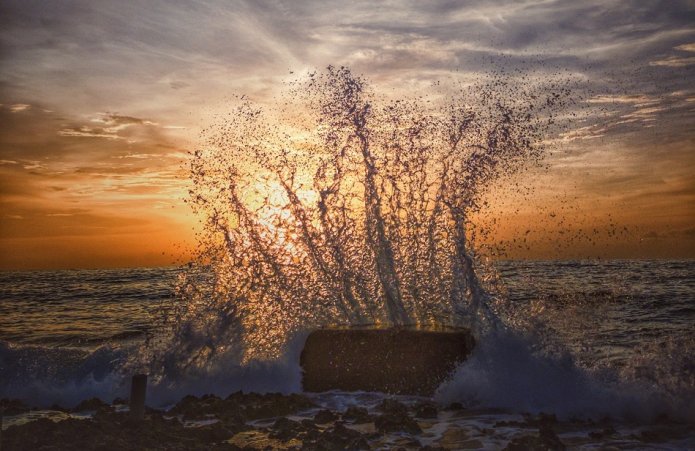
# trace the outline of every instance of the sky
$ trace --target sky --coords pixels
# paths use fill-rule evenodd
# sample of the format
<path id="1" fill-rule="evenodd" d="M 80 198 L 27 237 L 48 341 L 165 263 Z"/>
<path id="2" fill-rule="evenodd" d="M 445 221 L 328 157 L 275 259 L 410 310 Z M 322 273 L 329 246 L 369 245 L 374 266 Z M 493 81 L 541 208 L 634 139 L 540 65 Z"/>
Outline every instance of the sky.
<path id="1" fill-rule="evenodd" d="M 555 142 L 545 170 L 525 175 L 523 182 L 533 194 L 501 213 L 496 239 L 515 243 L 509 256 L 517 258 L 695 258 L 695 2 L 679 1 L 352 1 L 63 1 L 4 0 L 0 5 L 0 269 L 92 268 L 166 265 L 185 260 L 193 243 L 197 220 L 186 204 L 188 152 L 200 145 L 200 131 L 227 108 L 230 97 L 243 93 L 260 103 L 271 102 L 289 76 L 329 65 L 346 65 L 378 87 L 405 94 L 424 89 L 440 79 L 489 73 L 496 69 L 547 74 L 559 71 L 576 80 L 581 90 L 581 115 Z"/>

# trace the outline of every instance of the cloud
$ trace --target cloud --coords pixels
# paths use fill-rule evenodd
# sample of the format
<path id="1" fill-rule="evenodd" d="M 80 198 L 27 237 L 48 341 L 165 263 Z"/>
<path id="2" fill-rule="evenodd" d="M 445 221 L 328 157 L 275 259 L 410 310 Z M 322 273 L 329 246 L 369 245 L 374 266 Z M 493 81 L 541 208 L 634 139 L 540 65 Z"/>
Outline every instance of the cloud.
<path id="1" fill-rule="evenodd" d="M 14 104 L 9 106 L 9 108 L 12 113 L 16 113 L 28 110 L 32 106 L 28 104 Z"/>
<path id="2" fill-rule="evenodd" d="M 683 57 L 671 56 L 664 59 L 649 62 L 651 66 L 679 67 L 686 67 L 695 64 L 695 57 Z"/>
<path id="3" fill-rule="evenodd" d="M 683 44 L 675 47 L 676 50 L 679 50 L 689 52 L 695 52 L 695 43 L 690 43 L 686 44 Z"/>
<path id="4" fill-rule="evenodd" d="M 58 131 L 58 135 L 68 137 L 102 138 L 115 140 L 124 138 L 120 136 L 114 131 L 102 128 L 93 128 L 85 126 L 81 126 L 79 127 L 69 127 Z"/>

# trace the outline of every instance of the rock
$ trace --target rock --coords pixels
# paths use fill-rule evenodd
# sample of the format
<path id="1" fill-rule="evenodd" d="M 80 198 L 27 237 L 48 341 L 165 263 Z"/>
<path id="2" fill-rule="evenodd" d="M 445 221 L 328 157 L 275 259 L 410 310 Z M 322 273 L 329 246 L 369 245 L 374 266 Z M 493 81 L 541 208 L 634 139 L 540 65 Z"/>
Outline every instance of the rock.
<path id="1" fill-rule="evenodd" d="M 399 432 L 406 432 L 412 434 L 418 434 L 422 432 L 420 427 L 407 413 L 399 412 L 398 413 L 384 414 L 377 417 L 374 421 L 375 426 L 378 431 L 382 433 Z"/>
<path id="2" fill-rule="evenodd" d="M 317 449 L 336 450 L 334 449 L 355 450 L 366 450 L 370 449 L 367 441 L 359 432 L 348 428 L 339 423 L 333 427 L 321 433 L 316 443 Z"/>
<path id="3" fill-rule="evenodd" d="M 75 407 L 71 410 L 74 412 L 95 411 L 105 408 L 110 408 L 110 406 L 98 398 L 95 397 L 81 402 Z"/>
<path id="4" fill-rule="evenodd" d="M 297 438 L 301 431 L 302 432 L 304 428 L 299 422 L 282 417 L 275 421 L 275 422 L 270 428 L 274 431 L 268 436 L 284 441 L 288 441 L 293 438 Z"/>
<path id="5" fill-rule="evenodd" d="M 563 451 L 567 448 L 565 446 L 553 432 L 554 437 L 544 436 L 534 436 L 528 435 L 514 438 L 503 450 L 506 451 Z"/>
<path id="6" fill-rule="evenodd" d="M 386 414 L 408 414 L 408 408 L 401 402 L 388 398 L 382 401 L 376 408 L 378 410 Z"/>
<path id="7" fill-rule="evenodd" d="M 421 402 L 415 406 L 415 417 L 419 418 L 428 419 L 433 419 L 438 417 L 438 411 L 436 406 L 434 403 L 426 402 Z"/>
<path id="8" fill-rule="evenodd" d="M 91 419 L 79 419 L 69 418 L 56 422 L 44 418 L 21 425 L 12 426 L 3 432 L 2 445 L 3 451 L 33 449 L 42 450 L 59 449 L 99 450 L 116 449 L 183 450 L 208 450 L 212 449 L 239 450 L 238 446 L 226 442 L 239 433 L 253 428 L 245 423 L 246 418 L 255 419 L 281 417 L 273 425 L 270 435 L 284 439 L 299 437 L 313 444 L 323 436 L 311 420 L 301 423 L 284 418 L 288 414 L 315 407 L 309 399 L 301 395 L 261 394 L 250 394 L 236 393 L 225 399 L 212 395 L 184 397 L 167 415 L 177 416 L 168 420 L 162 411 L 149 408 L 143 420 L 134 419 L 126 412 L 119 412 L 97 399 L 88 400 L 79 404 L 75 410 L 97 410 Z M 359 442 L 361 434 L 336 425 L 325 438 L 329 442 L 346 442 L 345 447 L 352 446 L 359 450 L 365 444 Z M 178 415 L 192 419 L 218 419 L 213 423 L 202 426 L 186 427 L 177 419 Z M 19 409 L 24 409 L 21 404 L 3 401 L 4 405 Z"/>
<path id="9" fill-rule="evenodd" d="M 117 405 L 128 405 L 129 403 L 129 401 L 128 400 L 123 398 L 118 397 L 114 399 L 111 404 L 114 406 Z"/>
<path id="10" fill-rule="evenodd" d="M 365 408 L 354 406 L 350 406 L 342 416 L 344 420 L 352 421 L 359 424 L 372 422 L 373 420 L 372 416 L 369 414 L 367 409 Z"/>
<path id="11" fill-rule="evenodd" d="M 56 423 L 44 418 L 18 426 L 9 427 L 3 434 L 3 451 L 34 449 L 72 449 L 87 450 L 128 449 L 179 450 L 233 449 L 221 443 L 233 436 L 231 432 L 219 423 L 197 428 L 186 428 L 176 419 L 167 420 L 160 413 L 149 415 L 142 420 L 134 420 L 126 413 L 120 413 L 99 409 L 93 418 L 81 420 L 70 418 Z"/>
<path id="12" fill-rule="evenodd" d="M 318 412 L 314 417 L 314 422 L 317 424 L 325 424 L 330 423 L 338 419 L 338 416 L 330 410 L 325 409 Z"/>
<path id="13" fill-rule="evenodd" d="M 431 396 L 444 379 L 470 354 L 474 345 L 473 336 L 468 329 L 427 330 L 404 328 L 373 329 L 323 329 L 312 332 L 307 339 L 300 358 L 300 363 L 303 369 L 303 387 L 305 391 L 320 392 L 335 389 L 350 391 L 363 390 L 399 394 Z"/>
<path id="14" fill-rule="evenodd" d="M 251 393 L 245 394 L 237 391 L 224 400 L 210 394 L 200 398 L 193 396 L 186 396 L 168 412 L 173 415 L 183 415 L 184 419 L 207 419 L 211 414 L 222 420 L 237 423 L 252 420 L 284 416 L 313 407 L 313 403 L 306 397 L 298 394 L 284 395 L 278 393 L 264 394 Z"/>

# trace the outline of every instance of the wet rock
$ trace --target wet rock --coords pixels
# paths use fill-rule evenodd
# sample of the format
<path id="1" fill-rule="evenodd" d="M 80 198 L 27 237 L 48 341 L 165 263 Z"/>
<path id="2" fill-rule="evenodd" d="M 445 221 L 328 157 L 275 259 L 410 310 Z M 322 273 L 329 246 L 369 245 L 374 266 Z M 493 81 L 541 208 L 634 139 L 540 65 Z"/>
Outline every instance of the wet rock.
<path id="1" fill-rule="evenodd" d="M 453 402 L 446 407 L 446 410 L 452 411 L 459 410 L 463 410 L 464 408 L 462 404 L 458 402 Z"/>
<path id="2" fill-rule="evenodd" d="M 352 450 L 366 450 L 370 449 L 369 445 L 365 438 L 357 431 L 347 428 L 338 422 L 334 427 L 322 432 L 316 443 L 316 449 L 335 450 L 335 449 Z"/>
<path id="3" fill-rule="evenodd" d="M 182 415 L 185 420 L 205 419 L 212 415 L 224 421 L 232 421 L 236 423 L 246 421 L 284 416 L 315 406 L 308 398 L 298 394 L 284 395 L 276 393 L 272 394 L 264 394 L 235 392 L 223 400 L 210 394 L 200 398 L 193 396 L 186 396 L 169 411 L 171 415 Z"/>
<path id="4" fill-rule="evenodd" d="M 102 409 L 107 409 L 111 407 L 109 405 L 98 398 L 95 397 L 81 402 L 71 410 L 74 412 L 95 411 Z"/>
<path id="5" fill-rule="evenodd" d="M 349 406 L 346 412 L 342 414 L 342 418 L 345 420 L 351 421 L 359 424 L 372 422 L 373 420 L 372 416 L 369 414 L 367 409 L 365 408 L 354 406 Z"/>
<path id="6" fill-rule="evenodd" d="M 165 415 L 175 417 L 167 419 L 162 411 L 147 408 L 145 418 L 141 420 L 134 419 L 125 412 L 119 412 L 97 399 L 88 400 L 79 404 L 75 410 L 97 410 L 91 419 L 79 419 L 70 418 L 57 422 L 43 419 L 12 427 L 3 432 L 3 450 L 54 449 L 104 450 L 109 449 L 190 450 L 206 450 L 215 449 L 238 450 L 238 446 L 226 441 L 240 432 L 247 431 L 252 428 L 244 422 L 248 419 L 282 417 L 275 422 L 271 431 L 274 436 L 285 438 L 308 437 L 309 443 L 318 441 L 323 435 L 311 420 L 301 423 L 284 418 L 288 414 L 314 407 L 313 403 L 302 395 L 260 394 L 250 394 L 236 393 L 225 399 L 212 395 L 206 395 L 202 397 L 187 396 Z M 324 439 L 335 442 L 339 439 L 358 448 L 362 446 L 358 441 L 361 436 L 357 431 L 345 432 L 335 427 Z M 177 419 L 179 415 L 186 419 L 218 420 L 203 426 L 186 427 Z M 2 402 L 16 411 L 26 409 L 19 403 L 13 403 L 7 400 Z"/>
<path id="7" fill-rule="evenodd" d="M 149 415 L 143 420 L 133 420 L 127 413 L 117 413 L 99 409 L 94 418 L 85 420 L 71 419 L 56 422 L 46 419 L 41 419 L 18 426 L 9 427 L 3 434 L 3 450 L 50 449 L 68 449 L 91 450 L 122 449 L 181 450 L 234 449 L 222 443 L 233 435 L 224 425 L 218 423 L 200 428 L 185 428 L 177 419 L 166 419 L 160 414 Z"/>
<path id="8" fill-rule="evenodd" d="M 255 394 L 247 394 L 248 401 L 244 407 L 244 413 L 245 417 L 251 420 L 284 416 L 303 410 L 315 407 L 314 403 L 304 396 L 298 394 L 284 395 L 278 393 L 261 395 Z"/>
<path id="9" fill-rule="evenodd" d="M 284 441 L 288 441 L 293 438 L 295 438 L 302 432 L 304 428 L 299 422 L 282 417 L 275 421 L 275 422 L 271 427 L 272 431 L 269 437 Z"/>
<path id="10" fill-rule="evenodd" d="M 386 398 L 375 408 L 385 414 L 408 414 L 408 408 L 402 403 L 394 399 Z"/>
<path id="11" fill-rule="evenodd" d="M 327 409 L 323 409 L 317 413 L 314 417 L 314 422 L 317 424 L 325 424 L 330 423 L 338 419 L 338 416 L 333 412 Z"/>
<path id="12" fill-rule="evenodd" d="M 514 438 L 504 449 L 504 451 L 563 451 L 567 448 L 565 446 L 553 432 L 552 436 L 546 435 L 533 436 L 529 435 Z"/>
<path id="13" fill-rule="evenodd" d="M 442 447 L 436 447 L 429 445 L 418 448 L 420 449 L 418 450 L 421 451 L 448 451 L 448 448 Z"/>
<path id="14" fill-rule="evenodd" d="M 437 418 L 438 412 L 436 405 L 433 403 L 423 402 L 416 405 L 414 411 L 416 418 L 430 419 Z"/>
<path id="15" fill-rule="evenodd" d="M 312 430 L 316 429 L 317 431 L 317 425 L 316 427 L 315 421 L 308 419 L 302 419 L 300 423 L 306 431 L 307 430 Z"/>
<path id="16" fill-rule="evenodd" d="M 228 429 L 224 424 L 217 422 L 206 426 L 186 428 L 189 434 L 194 437 L 205 443 L 212 443 L 224 441 L 232 437 L 235 433 L 235 431 Z"/>
<path id="17" fill-rule="evenodd" d="M 412 434 L 418 434 L 422 432 L 420 427 L 407 413 L 397 412 L 398 413 L 385 414 L 378 416 L 374 421 L 375 426 L 378 431 L 382 433 L 399 432 L 406 432 Z"/>

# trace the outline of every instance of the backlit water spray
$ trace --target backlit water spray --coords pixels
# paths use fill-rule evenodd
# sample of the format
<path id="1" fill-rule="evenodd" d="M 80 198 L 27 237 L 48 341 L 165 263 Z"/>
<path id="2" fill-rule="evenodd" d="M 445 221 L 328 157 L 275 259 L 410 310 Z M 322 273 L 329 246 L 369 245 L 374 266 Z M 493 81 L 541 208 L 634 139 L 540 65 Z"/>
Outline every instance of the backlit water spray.
<path id="1" fill-rule="evenodd" d="M 329 67 L 290 84 L 275 105 L 260 107 L 244 96 L 236 100 L 232 110 L 203 133 L 205 144 L 192 155 L 190 203 L 205 220 L 197 257 L 179 285 L 179 302 L 170 324 L 171 332 L 151 366 L 166 375 L 210 367 L 222 357 L 240 362 L 271 361 L 284 355 L 289 341 L 296 334 L 319 327 L 361 325 L 375 326 L 468 327 L 479 335 L 504 326 L 495 314 L 495 295 L 486 288 L 486 279 L 476 256 L 474 227 L 469 218 L 485 204 L 485 194 L 492 185 L 541 160 L 545 151 L 542 142 L 554 122 L 554 112 L 567 103 L 566 82 L 543 86 L 542 93 L 525 90 L 497 75 L 483 81 L 412 98 L 388 98 L 371 89 L 366 80 L 343 67 Z"/>

